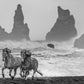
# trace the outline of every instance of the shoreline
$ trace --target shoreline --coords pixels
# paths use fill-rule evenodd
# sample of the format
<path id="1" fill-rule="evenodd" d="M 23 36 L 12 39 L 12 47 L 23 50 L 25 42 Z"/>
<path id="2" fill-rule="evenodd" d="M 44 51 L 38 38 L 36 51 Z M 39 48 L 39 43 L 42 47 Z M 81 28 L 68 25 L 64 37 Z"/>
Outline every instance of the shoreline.
<path id="1" fill-rule="evenodd" d="M 0 84 L 84 84 L 84 76 L 67 76 L 65 77 L 35 77 L 35 79 L 33 80 L 30 78 L 29 78 L 26 80 L 20 78 L 16 78 L 13 80 L 9 78 L 3 79 L 4 78 L 0 78 Z"/>

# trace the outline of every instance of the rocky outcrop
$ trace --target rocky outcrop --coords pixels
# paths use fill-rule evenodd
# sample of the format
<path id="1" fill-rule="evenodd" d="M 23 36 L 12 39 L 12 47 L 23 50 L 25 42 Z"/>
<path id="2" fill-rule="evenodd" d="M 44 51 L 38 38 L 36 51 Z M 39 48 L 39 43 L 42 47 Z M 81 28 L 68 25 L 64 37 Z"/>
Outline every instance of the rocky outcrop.
<path id="1" fill-rule="evenodd" d="M 21 5 L 18 5 L 17 10 L 16 8 L 14 19 L 14 23 L 12 31 L 10 34 L 10 39 L 13 40 L 20 40 L 25 39 L 30 40 L 29 35 L 29 29 L 27 23 L 24 24 L 24 18 Z"/>
<path id="2" fill-rule="evenodd" d="M 3 29 L 0 25 L 0 41 L 2 41 L 8 38 L 8 36 L 9 36 L 7 32 L 5 32 L 4 27 Z"/>
<path id="3" fill-rule="evenodd" d="M 77 31 L 75 27 L 75 21 L 73 15 L 70 15 L 70 11 L 68 10 L 66 10 L 62 9 L 59 5 L 58 10 L 58 17 L 56 22 L 53 27 L 50 31 L 50 32 L 47 33 L 46 38 L 47 41 L 55 41 L 60 42 L 69 40 L 75 37 L 76 35 L 77 37 Z"/>
<path id="4" fill-rule="evenodd" d="M 48 47 L 53 48 L 54 48 L 54 44 L 47 44 Z"/>
<path id="5" fill-rule="evenodd" d="M 82 49 L 84 49 L 84 33 L 80 38 L 76 39 L 74 43 L 74 47 Z"/>
<path id="6" fill-rule="evenodd" d="M 0 41 L 3 40 L 10 40 L 19 41 L 23 39 L 30 40 L 29 35 L 29 29 L 27 23 L 24 23 L 24 18 L 21 5 L 19 4 L 17 7 L 16 12 L 15 10 L 14 21 L 13 28 L 11 33 L 9 33 L 9 34 L 4 31 L 5 30 L 0 27 Z"/>

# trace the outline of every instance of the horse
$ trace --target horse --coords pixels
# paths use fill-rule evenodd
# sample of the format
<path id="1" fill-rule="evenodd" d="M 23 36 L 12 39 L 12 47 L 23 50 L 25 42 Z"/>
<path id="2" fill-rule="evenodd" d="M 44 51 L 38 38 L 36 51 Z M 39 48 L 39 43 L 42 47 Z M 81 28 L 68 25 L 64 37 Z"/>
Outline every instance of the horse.
<path id="1" fill-rule="evenodd" d="M 13 79 L 16 75 L 16 74 L 18 67 L 22 66 L 21 65 L 22 59 L 21 57 L 15 57 L 11 54 L 11 50 L 7 48 L 3 48 L 5 49 L 2 49 L 2 61 L 4 61 L 4 67 L 2 67 L 2 74 L 3 78 L 5 78 L 4 71 L 4 69 L 9 69 L 9 76 Z M 13 69 L 14 71 L 14 76 L 11 75 L 12 71 Z"/>
<path id="2" fill-rule="evenodd" d="M 21 68 L 24 73 L 25 78 L 29 75 L 29 71 L 33 70 L 32 81 L 34 78 L 34 76 L 36 72 L 40 74 L 42 76 L 44 75 L 39 71 L 38 70 L 38 60 L 35 58 L 31 58 L 33 57 L 29 56 L 33 54 L 28 50 L 23 49 L 21 52 L 21 56 L 23 60 L 22 61 Z"/>

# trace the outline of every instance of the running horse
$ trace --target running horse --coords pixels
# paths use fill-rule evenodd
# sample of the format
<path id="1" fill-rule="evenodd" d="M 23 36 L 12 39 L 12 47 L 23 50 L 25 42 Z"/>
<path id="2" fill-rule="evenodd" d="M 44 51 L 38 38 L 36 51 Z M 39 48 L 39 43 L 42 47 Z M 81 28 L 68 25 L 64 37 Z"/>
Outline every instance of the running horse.
<path id="1" fill-rule="evenodd" d="M 31 53 L 30 50 L 23 49 L 22 51 L 21 49 L 21 57 L 23 60 L 21 66 L 21 70 L 22 68 L 21 73 L 23 72 L 25 74 L 22 76 L 26 76 L 23 78 L 25 78 L 29 75 L 29 71 L 33 70 L 32 80 L 33 78 L 34 80 L 34 76 L 36 72 L 40 74 L 42 77 L 43 74 L 39 71 L 38 70 L 38 60 L 35 58 L 33 58 L 29 55 L 35 55 Z"/>
<path id="2" fill-rule="evenodd" d="M 22 61 L 21 57 L 15 57 L 11 54 L 11 50 L 7 48 L 4 48 L 2 51 L 2 61 L 4 61 L 4 67 L 2 67 L 2 74 L 3 78 L 5 78 L 4 71 L 4 69 L 9 69 L 9 75 L 13 80 L 14 76 L 15 78 L 16 72 L 19 66 L 20 68 L 21 64 L 21 60 Z M 13 69 L 14 71 L 14 75 L 12 76 L 11 74 Z"/>

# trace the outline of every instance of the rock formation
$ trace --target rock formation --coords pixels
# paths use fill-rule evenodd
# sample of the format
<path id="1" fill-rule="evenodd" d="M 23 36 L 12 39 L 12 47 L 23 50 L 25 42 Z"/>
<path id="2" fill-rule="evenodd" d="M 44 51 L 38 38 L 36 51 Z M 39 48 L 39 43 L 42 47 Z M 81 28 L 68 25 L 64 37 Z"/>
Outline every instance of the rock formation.
<path id="1" fill-rule="evenodd" d="M 24 18 L 21 5 L 18 5 L 16 12 L 15 10 L 14 23 L 13 28 L 11 33 L 10 34 L 10 39 L 13 40 L 18 40 L 25 39 L 30 40 L 29 35 L 29 29 L 27 23 L 24 24 Z"/>
<path id="2" fill-rule="evenodd" d="M 6 32 L 5 31 L 0 25 L 0 41 L 2 41 L 8 38 L 8 33 Z"/>
<path id="3" fill-rule="evenodd" d="M 55 48 L 54 45 L 55 44 L 47 44 L 47 46 L 51 48 Z"/>
<path id="4" fill-rule="evenodd" d="M 81 48 L 79 49 L 84 49 L 84 33 L 80 38 L 76 39 L 74 43 L 74 47 Z"/>
<path id="5" fill-rule="evenodd" d="M 15 10 L 14 21 L 13 28 L 11 33 L 9 33 L 9 34 L 4 31 L 5 30 L 0 27 L 0 40 L 12 40 L 19 41 L 23 39 L 30 40 L 29 35 L 29 29 L 27 23 L 24 24 L 24 18 L 21 5 L 19 4 L 17 7 L 16 12 Z"/>
<path id="6" fill-rule="evenodd" d="M 56 22 L 50 32 L 47 33 L 46 38 L 47 41 L 55 41 L 60 42 L 69 40 L 75 37 L 76 35 L 77 37 L 77 32 L 75 26 L 75 21 L 73 15 L 70 15 L 70 11 L 68 10 L 66 10 L 62 9 L 59 5 L 58 8 L 58 17 Z"/>

